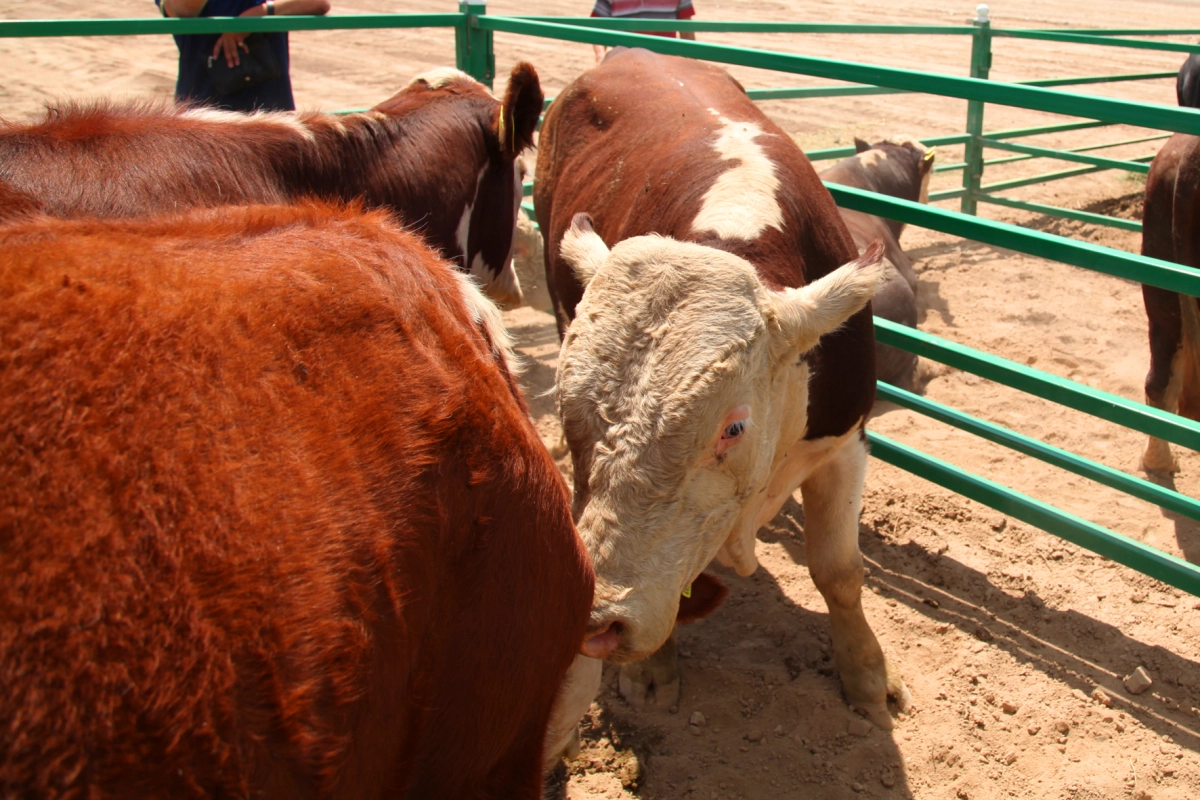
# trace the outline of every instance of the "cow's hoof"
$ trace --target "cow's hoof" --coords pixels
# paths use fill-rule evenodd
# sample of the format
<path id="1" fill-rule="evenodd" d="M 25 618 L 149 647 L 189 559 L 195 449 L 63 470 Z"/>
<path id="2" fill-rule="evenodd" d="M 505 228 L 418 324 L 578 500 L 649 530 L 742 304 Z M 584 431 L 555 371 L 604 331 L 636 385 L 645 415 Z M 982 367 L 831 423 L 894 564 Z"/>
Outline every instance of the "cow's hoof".
<path id="1" fill-rule="evenodd" d="M 885 661 L 883 675 L 874 670 L 857 672 L 857 675 L 843 675 L 843 686 L 848 702 L 881 729 L 888 731 L 893 729 L 895 723 L 887 703 L 888 699 L 893 701 L 898 711 L 903 712 L 912 708 L 912 695 L 904 682 Z"/>
<path id="2" fill-rule="evenodd" d="M 895 722 L 887 703 L 859 703 L 854 706 L 874 724 L 882 730 L 889 731 L 894 730 Z M 895 685 L 892 685 L 893 678 L 889 675 L 889 685 L 887 697 L 894 702 L 898 710 L 902 712 L 906 711 L 912 707 L 912 695 L 902 680 L 894 679 Z"/>
<path id="3" fill-rule="evenodd" d="M 654 669 L 655 664 L 646 661 L 622 665 L 617 684 L 621 695 L 632 707 L 639 709 L 654 708 L 665 710 L 677 706 L 680 689 L 680 681 L 677 671 L 673 668 L 669 670 Z"/>
<path id="4" fill-rule="evenodd" d="M 1177 461 L 1171 452 L 1169 444 L 1165 440 L 1150 438 L 1142 458 L 1142 469 L 1149 473 L 1167 475 L 1178 473 L 1180 469 Z"/>
<path id="5" fill-rule="evenodd" d="M 857 711 L 882 730 L 887 731 L 893 730 L 895 724 L 891 714 L 886 704 L 860 705 L 853 706 Z"/>

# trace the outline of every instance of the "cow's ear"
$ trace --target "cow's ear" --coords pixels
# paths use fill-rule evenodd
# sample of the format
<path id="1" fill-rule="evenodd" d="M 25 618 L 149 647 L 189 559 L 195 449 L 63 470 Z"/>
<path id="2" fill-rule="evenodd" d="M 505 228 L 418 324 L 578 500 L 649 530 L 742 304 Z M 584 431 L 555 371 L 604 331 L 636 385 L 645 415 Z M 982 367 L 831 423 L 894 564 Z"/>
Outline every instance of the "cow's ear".
<path id="1" fill-rule="evenodd" d="M 803 352 L 815 346 L 822 335 L 833 331 L 864 306 L 883 285 L 889 272 L 883 262 L 883 242 L 877 238 L 861 256 L 808 285 L 797 289 L 789 289 L 771 294 L 770 303 L 777 329 L 773 334 L 772 351 L 780 358 L 788 357 L 796 351 Z"/>
<path id="2" fill-rule="evenodd" d="M 706 617 L 714 611 L 728 594 L 728 590 L 718 578 L 710 573 L 703 572 L 692 582 L 688 592 L 688 596 L 681 597 L 676 624 L 686 624 Z"/>
<path id="3" fill-rule="evenodd" d="M 570 228 L 563 237 L 560 247 L 560 256 L 571 267 L 582 286 L 587 287 L 609 255 L 609 250 L 599 235 L 595 232 L 591 217 L 586 213 L 581 212 L 574 215 Z"/>
<path id="4" fill-rule="evenodd" d="M 497 114 L 496 133 L 505 158 L 512 159 L 525 149 L 532 146 L 534 135 L 542 110 L 544 97 L 536 70 L 528 62 L 519 62 L 512 71 L 502 104 Z"/>
<path id="5" fill-rule="evenodd" d="M 856 154 L 864 152 L 871 149 L 871 145 L 867 142 L 859 138 L 855 137 L 854 140 Z"/>

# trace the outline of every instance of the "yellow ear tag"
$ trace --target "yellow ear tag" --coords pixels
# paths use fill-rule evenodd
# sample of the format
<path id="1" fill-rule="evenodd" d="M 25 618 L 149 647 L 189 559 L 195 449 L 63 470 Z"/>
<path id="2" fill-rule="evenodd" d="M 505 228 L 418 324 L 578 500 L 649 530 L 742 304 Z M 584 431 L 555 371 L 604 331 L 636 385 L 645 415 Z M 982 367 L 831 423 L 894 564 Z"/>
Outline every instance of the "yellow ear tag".
<path id="1" fill-rule="evenodd" d="M 502 104 L 499 111 L 498 131 L 497 132 L 499 141 L 503 144 L 505 136 L 505 122 L 504 107 Z"/>
<path id="2" fill-rule="evenodd" d="M 931 161 L 935 156 L 935 148 L 929 148 L 925 153 L 923 157 L 923 161 Z"/>
<path id="3" fill-rule="evenodd" d="M 682 597 L 686 598 L 690 598 L 692 595 L 692 584 L 690 583 L 682 590 Z"/>

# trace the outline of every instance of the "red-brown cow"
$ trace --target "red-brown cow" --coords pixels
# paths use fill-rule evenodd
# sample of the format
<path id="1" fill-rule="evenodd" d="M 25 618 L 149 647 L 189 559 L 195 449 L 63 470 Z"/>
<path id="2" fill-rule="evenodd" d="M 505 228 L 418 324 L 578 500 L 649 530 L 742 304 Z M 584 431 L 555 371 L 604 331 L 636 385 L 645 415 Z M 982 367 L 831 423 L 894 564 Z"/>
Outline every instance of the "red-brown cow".
<path id="1" fill-rule="evenodd" d="M 546 114 L 539 145 L 535 205 L 544 236 L 548 283 L 564 340 L 557 375 L 558 401 L 573 460 L 576 522 L 593 558 L 598 585 L 584 654 L 626 663 L 649 657 L 671 637 L 681 594 L 714 556 L 746 575 L 756 569 L 755 534 L 799 487 L 805 500 L 805 543 L 811 575 L 829 604 L 835 652 L 846 695 L 884 727 L 892 725 L 885 701 L 890 693 L 906 704 L 909 692 L 889 665 L 862 612 L 858 519 L 867 451 L 863 426 L 874 399 L 873 328 L 866 303 L 885 277 L 879 244 L 854 263 L 856 249 L 827 190 L 792 139 L 762 114 L 728 73 L 708 64 L 632 49 L 615 51 L 563 90 Z M 675 676 L 670 666 L 627 671 L 626 691 L 635 703 L 645 701 L 655 675 Z"/>
<path id="2" fill-rule="evenodd" d="M 822 180 L 885 194 L 914 202 L 927 202 L 928 186 L 936 152 L 910 136 L 897 136 L 873 145 L 855 138 L 856 155 L 841 161 L 818 174 Z M 917 278 L 911 262 L 899 243 L 904 223 L 850 209 L 838 207 L 839 212 L 860 252 L 864 252 L 874 240 L 883 240 L 885 260 L 894 269 L 887 283 L 871 300 L 874 316 L 915 328 L 917 324 Z M 917 358 L 914 354 L 876 342 L 876 378 L 908 390 L 914 386 Z"/>
<path id="3" fill-rule="evenodd" d="M 369 206 L 393 209 L 436 250 L 479 279 L 488 295 L 505 306 L 519 304 L 522 295 L 510 259 L 521 192 L 520 152 L 530 146 L 544 98 L 534 68 L 522 62 L 513 69 L 503 103 L 498 101 L 480 84 L 456 69 L 438 69 L 417 77 L 397 94 L 365 113 L 342 116 L 312 113 L 238 113 L 147 104 L 120 106 L 106 104 L 52 108 L 38 122 L 0 124 L 0 180 L 38 200 L 51 216 L 123 218 L 230 204 L 289 202 L 306 195 L 335 200 L 361 199 Z"/>
<path id="4" fill-rule="evenodd" d="M 1192 267 L 1200 267 L 1200 156 L 1200 137 L 1176 133 L 1167 141 L 1154 160 L 1148 176 L 1143 214 L 1142 254 Z M 1143 297 L 1149 324 L 1150 366 L 1145 383 L 1146 403 L 1154 407 L 1200 420 L 1200 315 L 1197 298 L 1143 284 Z M 1166 441 L 1150 436 L 1142 461 L 1143 468 L 1150 472 L 1169 473 L 1178 472 L 1178 465 Z"/>
<path id="5" fill-rule="evenodd" d="M 539 798 L 543 735 L 558 687 L 583 638 L 594 585 L 588 557 L 572 525 L 567 489 L 528 418 L 507 363 L 512 355 L 496 310 L 473 285 L 381 212 L 305 206 L 225 208 L 145 221 L 67 221 L 37 217 L 0 226 L 0 727 L 0 797 Z"/>

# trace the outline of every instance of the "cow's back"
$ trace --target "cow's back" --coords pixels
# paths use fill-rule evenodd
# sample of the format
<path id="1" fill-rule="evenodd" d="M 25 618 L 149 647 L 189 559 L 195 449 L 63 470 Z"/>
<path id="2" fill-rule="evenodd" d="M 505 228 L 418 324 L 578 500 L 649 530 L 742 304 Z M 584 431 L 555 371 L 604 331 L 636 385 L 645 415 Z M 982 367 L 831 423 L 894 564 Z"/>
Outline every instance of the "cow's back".
<path id="1" fill-rule="evenodd" d="M 177 109 L 154 104 L 122 106 L 99 102 L 89 106 L 68 105 L 49 109 L 44 118 L 30 124 L 0 123 L 0 177 L 14 189 L 36 198 L 44 212 L 59 217 L 129 218 L 230 204 L 284 202 L 289 196 L 289 187 L 275 165 L 295 161 L 310 143 L 291 114 L 248 115 L 205 109 Z M 0 195 L 0 206 L 8 200 Z"/>
<path id="2" fill-rule="evenodd" d="M 609 246 L 633 236 L 656 233 L 730 250 L 754 264 L 767 287 L 775 289 L 805 285 L 855 258 L 857 250 L 829 194 L 799 147 L 754 105 L 740 85 L 722 69 L 702 62 L 633 49 L 613 51 L 599 67 L 584 73 L 560 93 L 547 112 L 539 145 L 535 203 L 546 241 L 547 280 L 563 334 L 583 290 L 559 254 L 559 246 L 575 212 L 590 212 L 596 230 Z M 853 316 L 840 330 L 826 337 L 812 355 L 814 379 L 810 385 L 809 439 L 844 432 L 868 412 L 874 393 L 873 335 L 869 308 Z"/>
<path id="3" fill-rule="evenodd" d="M 590 566 L 571 524 L 565 487 L 534 432 L 469 290 L 421 244 L 377 215 L 309 206 L 295 209 L 248 208 L 145 223 L 25 221 L 1 229 L 0 286 L 0 524 L 1 560 L 0 793 L 48 795 L 83 789 L 123 796 L 536 797 L 540 783 L 541 739 L 556 689 L 582 638 L 592 592 Z"/>

